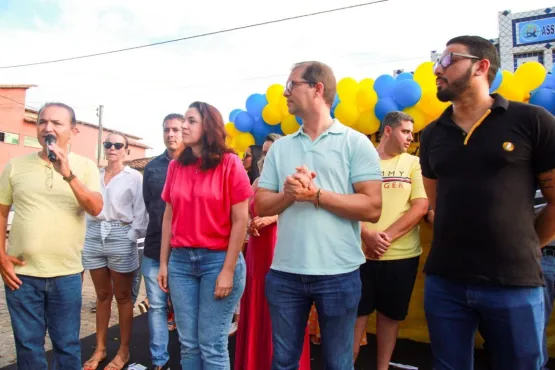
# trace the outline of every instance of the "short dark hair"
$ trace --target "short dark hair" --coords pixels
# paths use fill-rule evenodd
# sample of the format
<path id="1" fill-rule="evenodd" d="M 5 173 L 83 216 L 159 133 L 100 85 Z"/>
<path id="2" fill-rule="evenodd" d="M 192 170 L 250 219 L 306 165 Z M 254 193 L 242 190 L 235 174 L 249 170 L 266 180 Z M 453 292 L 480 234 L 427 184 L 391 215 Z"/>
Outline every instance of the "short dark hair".
<path id="1" fill-rule="evenodd" d="M 324 86 L 324 92 L 323 96 L 326 103 L 331 107 L 334 101 L 336 93 L 336 79 L 332 70 L 329 66 L 321 62 L 315 61 L 307 61 L 303 62 L 297 63 L 293 66 L 293 70 L 303 67 L 305 68 L 302 77 L 304 80 L 312 83 L 322 83 Z"/>
<path id="2" fill-rule="evenodd" d="M 392 111 L 387 113 L 381 123 L 379 132 L 382 134 L 384 133 L 385 127 L 389 126 L 393 129 L 397 127 L 404 121 L 409 121 L 414 123 L 414 119 L 409 115 L 401 111 Z"/>
<path id="3" fill-rule="evenodd" d="M 175 113 L 171 113 L 166 116 L 163 121 L 163 126 L 167 121 L 171 120 L 176 119 L 183 121 L 184 121 L 184 116 L 181 114 Z"/>
<path id="4" fill-rule="evenodd" d="M 479 36 L 464 35 L 453 38 L 447 42 L 446 46 L 454 44 L 460 44 L 465 46 L 470 54 L 481 59 L 486 59 L 490 61 L 490 67 L 488 73 L 488 79 L 490 87 L 494 80 L 500 65 L 499 56 L 496 48 L 491 41 Z"/>
<path id="5" fill-rule="evenodd" d="M 201 157 L 201 164 L 200 169 L 204 171 L 217 167 L 221 162 L 225 153 L 235 153 L 233 149 L 226 146 L 226 138 L 227 134 L 225 130 L 223 118 L 220 112 L 213 106 L 207 103 L 197 101 L 190 104 L 189 108 L 195 108 L 200 114 L 204 132 L 201 140 L 202 144 Z M 196 164 L 198 159 L 194 154 L 191 147 L 187 147 L 179 154 L 177 161 L 183 165 L 189 165 Z"/>
<path id="6" fill-rule="evenodd" d="M 39 109 L 37 116 L 37 122 L 39 121 L 40 117 L 41 114 L 43 110 L 49 107 L 58 107 L 63 108 L 67 110 L 70 116 L 70 121 L 72 126 L 75 126 L 77 123 L 75 112 L 73 108 L 66 104 L 59 102 L 49 102 L 45 104 Z"/>
<path id="7" fill-rule="evenodd" d="M 129 145 L 129 142 L 127 137 L 123 134 L 119 132 L 115 131 L 113 132 L 112 132 L 107 135 L 105 140 L 106 140 L 111 136 L 116 135 L 121 136 L 124 140 L 125 145 L 125 149 L 127 149 Z"/>

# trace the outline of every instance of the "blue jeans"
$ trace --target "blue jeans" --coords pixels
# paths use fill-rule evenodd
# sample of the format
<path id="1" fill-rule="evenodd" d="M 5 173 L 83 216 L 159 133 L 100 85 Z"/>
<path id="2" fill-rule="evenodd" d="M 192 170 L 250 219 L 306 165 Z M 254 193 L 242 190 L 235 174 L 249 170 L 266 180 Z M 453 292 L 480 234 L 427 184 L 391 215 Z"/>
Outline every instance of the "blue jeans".
<path id="1" fill-rule="evenodd" d="M 321 275 L 315 276 L 294 274 L 271 270 L 266 277 L 266 297 L 268 302 L 272 324 L 272 335 L 273 347 L 272 370 L 289 370 L 298 369 L 303 346 L 305 332 L 312 303 L 315 302 L 322 339 L 322 354 L 324 358 L 324 367 L 328 370 L 353 370 L 353 351 L 354 327 L 362 288 L 359 269 L 349 273 L 325 276 Z"/>
<path id="2" fill-rule="evenodd" d="M 479 324 L 481 334 L 487 342 L 491 361 L 492 369 L 533 370 L 541 368 L 542 360 L 542 341 L 544 326 L 544 301 L 542 288 L 505 287 L 496 285 L 469 283 L 428 275 L 425 281 L 425 291 L 424 304 L 434 362 L 434 370 L 472 370 L 474 365 L 474 341 L 476 332 Z"/>
<path id="3" fill-rule="evenodd" d="M 235 268 L 233 288 L 229 296 L 221 299 L 215 299 L 214 294 L 217 279 L 222 269 L 226 255 L 226 251 L 213 251 L 201 248 L 172 248 L 168 266 L 168 280 L 177 329 L 181 346 L 181 368 L 189 370 L 230 370 L 230 364 L 228 345 L 228 336 L 234 311 L 243 293 L 245 287 L 246 273 L 245 264 L 242 254 L 240 254 Z"/>
<path id="4" fill-rule="evenodd" d="M 53 346 L 53 370 L 81 370 L 81 348 L 79 339 L 82 297 L 82 283 L 81 274 L 65 276 L 50 278 L 41 278 L 18 275 L 22 283 L 21 287 L 14 292 L 5 286 L 6 299 L 14 335 L 17 358 L 17 365 L 19 370 L 47 370 L 48 367 L 44 350 L 46 330 L 47 330 Z"/>
<path id="5" fill-rule="evenodd" d="M 150 338 L 150 351 L 153 365 L 162 366 L 168 362 L 169 358 L 168 348 L 169 334 L 167 324 L 168 300 L 168 294 L 162 291 L 158 284 L 157 278 L 160 266 L 160 262 L 145 256 L 142 261 L 142 275 L 144 276 L 146 291 L 150 307 L 148 313 L 148 318 Z"/>
<path id="6" fill-rule="evenodd" d="M 141 278 L 143 277 L 142 269 L 142 265 L 144 250 L 143 248 L 139 249 L 138 250 L 139 264 L 139 268 L 134 272 L 134 276 L 132 286 L 132 302 L 134 306 L 135 304 L 139 294 L 141 282 Z"/>
<path id="7" fill-rule="evenodd" d="M 545 324 L 545 327 L 543 339 L 543 346 L 542 350 L 543 358 L 543 364 L 542 369 L 547 369 L 546 366 L 549 360 L 549 356 L 547 344 L 546 330 L 549 323 L 549 319 L 552 312 L 555 299 L 555 256 L 543 256 L 541 263 L 544 276 L 545 283 L 546 285 L 543 290 L 544 292 Z"/>

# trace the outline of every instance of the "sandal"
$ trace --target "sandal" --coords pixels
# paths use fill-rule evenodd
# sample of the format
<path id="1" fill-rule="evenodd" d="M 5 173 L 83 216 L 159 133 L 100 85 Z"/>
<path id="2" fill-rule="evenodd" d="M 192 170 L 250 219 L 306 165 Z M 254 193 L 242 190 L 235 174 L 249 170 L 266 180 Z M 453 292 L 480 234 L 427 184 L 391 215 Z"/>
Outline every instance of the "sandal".
<path id="1" fill-rule="evenodd" d="M 130 354 L 128 354 L 126 359 L 125 359 L 121 356 L 119 352 L 118 352 L 114 358 L 104 369 L 105 370 L 121 370 L 127 366 L 127 365 L 130 361 Z"/>
<path id="2" fill-rule="evenodd" d="M 149 310 L 150 306 L 148 301 L 143 301 L 137 306 L 142 315 L 143 314 L 145 313 Z"/>
<path id="3" fill-rule="evenodd" d="M 101 351 L 95 351 L 89 360 L 86 361 L 83 365 L 83 370 L 96 370 L 98 367 L 99 363 L 105 360 L 107 356 L 106 355 L 106 350 L 105 348 Z"/>

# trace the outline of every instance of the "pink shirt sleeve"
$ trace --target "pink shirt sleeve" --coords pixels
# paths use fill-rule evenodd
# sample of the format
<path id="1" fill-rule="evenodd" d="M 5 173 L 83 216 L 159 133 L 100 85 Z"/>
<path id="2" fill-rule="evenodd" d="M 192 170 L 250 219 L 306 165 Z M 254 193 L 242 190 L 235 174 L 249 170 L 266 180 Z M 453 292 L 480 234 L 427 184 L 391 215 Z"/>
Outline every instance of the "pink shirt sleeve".
<path id="1" fill-rule="evenodd" d="M 171 194 L 172 186 L 174 181 L 175 171 L 176 165 L 178 164 L 175 160 L 171 160 L 169 164 L 166 179 L 163 190 L 161 196 L 162 200 L 163 200 L 167 203 L 171 203 Z"/>
<path id="2" fill-rule="evenodd" d="M 231 158 L 229 162 L 229 175 L 227 179 L 229 184 L 228 188 L 230 193 L 229 196 L 231 201 L 231 205 L 237 204 L 251 197 L 253 193 L 249 178 L 247 174 L 241 161 L 237 155 L 232 154 L 228 154 Z"/>

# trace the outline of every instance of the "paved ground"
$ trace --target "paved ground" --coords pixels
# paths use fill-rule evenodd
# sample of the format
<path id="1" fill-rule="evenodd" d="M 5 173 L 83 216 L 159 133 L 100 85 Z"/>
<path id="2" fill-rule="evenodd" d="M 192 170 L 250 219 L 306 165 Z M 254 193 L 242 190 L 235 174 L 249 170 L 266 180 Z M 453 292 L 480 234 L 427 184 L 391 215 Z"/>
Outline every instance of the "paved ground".
<path id="1" fill-rule="evenodd" d="M 8 311 L 5 298 L 4 288 L 4 284 L 0 284 L 0 368 L 2 368 L 16 362 L 14 340 Z M 90 311 L 96 300 L 96 296 L 90 275 L 86 272 L 83 287 L 83 300 L 82 315 L 80 337 L 82 338 L 95 333 L 95 314 Z M 117 307 L 114 299 L 112 313 L 110 322 L 110 326 L 117 324 Z M 137 303 L 141 302 L 146 296 L 143 279 L 141 283 L 141 288 Z M 45 347 L 46 351 L 51 349 L 51 342 L 47 337 Z M 140 314 L 139 309 L 134 309 L 134 316 Z"/>

